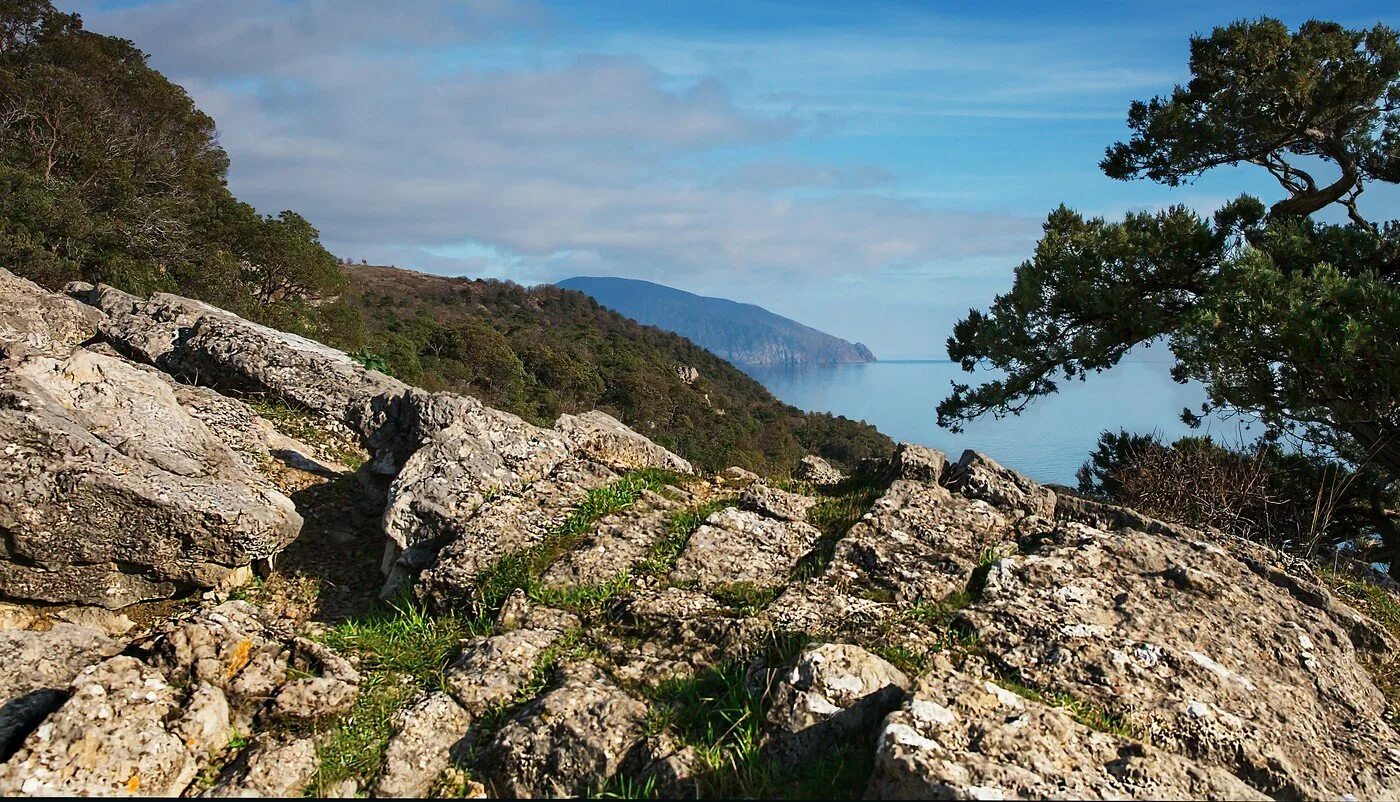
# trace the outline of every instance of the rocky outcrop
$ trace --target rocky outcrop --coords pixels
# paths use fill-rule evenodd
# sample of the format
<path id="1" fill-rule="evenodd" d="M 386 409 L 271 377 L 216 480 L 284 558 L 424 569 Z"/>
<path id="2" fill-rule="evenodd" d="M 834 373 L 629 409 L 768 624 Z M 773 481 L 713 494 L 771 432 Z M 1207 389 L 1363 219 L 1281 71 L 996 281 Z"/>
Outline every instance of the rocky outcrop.
<path id="1" fill-rule="evenodd" d="M 1222 769 L 1197 765 L 1188 760 L 1127 738 L 1095 731 L 1071 718 L 1066 712 L 1022 697 L 980 676 L 954 668 L 948 660 L 939 658 L 915 685 L 908 701 L 885 720 L 876 752 L 876 763 L 866 797 L 876 799 L 1265 799 L 1269 798 Z"/>
<path id="2" fill-rule="evenodd" d="M 847 477 L 823 458 L 813 455 L 807 455 L 801 459 L 793 473 L 793 478 L 799 481 L 806 482 L 818 487 L 833 487 L 839 484 Z"/>
<path id="3" fill-rule="evenodd" d="M 64 356 L 79 345 L 95 336 L 103 318 L 99 311 L 62 295 L 48 292 L 32 282 L 16 276 L 0 267 L 0 353 L 16 357 L 26 354 Z"/>
<path id="4" fill-rule="evenodd" d="M 0 467 L 0 551 L 0 585 L 7 596 L 53 602 L 78 602 L 116 608 L 144 599 L 166 597 L 183 587 L 209 588 L 238 583 L 253 562 L 270 558 L 296 537 L 303 522 L 288 499 L 246 468 L 206 426 L 185 411 L 166 382 L 119 359 L 79 349 L 61 358 L 36 356 L 0 361 L 0 442 L 4 442 L 5 460 Z"/>
<path id="5" fill-rule="evenodd" d="M 483 793 L 478 777 L 498 796 L 752 793 L 755 777 L 775 789 L 803 773 L 874 762 L 867 787 L 834 789 L 876 798 L 1388 798 L 1400 794 L 1400 738 L 1371 668 L 1394 665 L 1394 637 L 1341 600 L 1308 565 L 1212 530 L 1197 530 L 1045 488 L 973 451 L 950 466 L 942 453 L 909 443 L 848 479 L 810 458 L 784 490 L 741 468 L 702 480 L 677 456 L 600 412 L 565 416 L 546 429 L 464 397 L 411 389 L 332 350 L 172 295 L 140 300 L 108 288 L 72 287 L 90 308 L 0 275 L 0 475 L 0 596 L 81 604 L 75 607 L 0 606 L 0 794 L 300 795 Z M 215 590 L 120 613 L 107 609 L 228 583 L 264 569 L 297 533 L 301 517 L 273 483 L 271 463 L 338 477 L 334 493 L 369 491 L 383 503 L 358 516 L 366 536 L 384 539 L 390 584 L 426 604 L 385 636 L 433 639 L 409 660 L 373 653 L 375 637 L 323 637 L 324 630 Z M 353 481 L 326 453 L 277 433 L 235 390 L 282 399 L 374 456 Z M 382 706 L 397 706 L 381 763 L 332 786 L 320 758 Z M 438 627 L 454 621 L 472 634 L 441 644 Z M 366 643 L 354 660 L 327 644 Z M 850 506 L 879 492 L 869 511 Z"/>

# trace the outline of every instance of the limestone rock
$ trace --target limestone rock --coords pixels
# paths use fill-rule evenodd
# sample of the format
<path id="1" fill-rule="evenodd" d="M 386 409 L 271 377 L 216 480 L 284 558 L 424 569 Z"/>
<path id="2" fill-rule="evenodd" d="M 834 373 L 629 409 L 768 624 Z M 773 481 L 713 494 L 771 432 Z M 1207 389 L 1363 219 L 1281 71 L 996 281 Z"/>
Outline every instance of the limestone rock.
<path id="1" fill-rule="evenodd" d="M 906 480 L 935 484 L 940 482 L 947 466 L 947 460 L 942 452 L 912 443 L 902 442 L 897 447 L 891 461 L 891 466 L 895 477 Z"/>
<path id="2" fill-rule="evenodd" d="M 750 511 L 727 508 L 715 513 L 694 533 L 671 575 L 672 581 L 694 581 L 707 588 L 744 582 L 760 586 L 783 585 L 798 561 L 812 549 L 820 538 L 820 532 L 808 524 L 767 518 Z"/>
<path id="3" fill-rule="evenodd" d="M 289 681 L 278 690 L 271 703 L 271 714 L 276 717 L 309 721 L 328 718 L 348 711 L 353 705 L 358 692 L 359 674 L 346 659 L 322 644 L 299 637 L 294 640 L 293 665 L 302 675 L 314 669 L 320 672 L 320 676 L 302 677 Z"/>
<path id="4" fill-rule="evenodd" d="M 555 423 L 553 427 L 570 439 L 578 453 L 617 470 L 656 468 L 687 474 L 694 473 L 689 462 L 634 431 L 606 413 L 595 410 L 576 415 L 564 414 Z"/>
<path id="5" fill-rule="evenodd" d="M 721 471 L 715 478 L 715 482 L 723 488 L 741 489 L 762 480 L 760 476 L 739 466 L 732 466 Z"/>
<path id="6" fill-rule="evenodd" d="M 80 606 L 63 609 L 53 614 L 55 619 L 96 630 L 114 638 L 121 636 L 132 630 L 136 625 L 128 616 L 99 607 Z"/>
<path id="7" fill-rule="evenodd" d="M 419 520 L 437 519 L 448 542 L 437 555 L 435 564 L 423 574 L 419 591 L 441 609 L 472 601 L 473 582 L 478 574 L 502 556 L 528 548 L 559 527 L 591 489 L 605 486 L 616 479 L 616 474 L 603 466 L 571 458 L 562 462 L 548 478 L 531 484 L 518 494 L 500 496 L 483 503 L 479 509 L 449 513 L 440 507 L 424 509 Z"/>
<path id="8" fill-rule="evenodd" d="M 846 644 L 824 644 L 800 654 L 792 668 L 775 687 L 766 723 L 770 736 L 766 749 L 784 763 L 797 765 L 816 758 L 834 746 L 860 742 L 885 715 L 900 704 L 910 683 L 907 676 L 889 663 L 857 646 Z"/>
<path id="9" fill-rule="evenodd" d="M 0 468 L 0 530 L 7 533 L 0 573 L 7 595 L 50 602 L 76 602 L 116 608 L 147 598 L 159 598 L 180 587 L 215 587 L 254 561 L 270 558 L 297 536 L 302 522 L 291 501 L 249 472 L 206 426 L 183 411 L 166 382 L 124 361 L 80 349 L 62 358 L 36 357 L 0 362 L 0 440 L 6 453 Z"/>
<path id="10" fill-rule="evenodd" d="M 62 295 L 48 292 L 38 285 L 0 268 L 0 353 L 11 353 L 14 357 L 24 353 L 59 356 L 69 353 L 74 347 L 96 335 L 103 316 L 100 312 Z"/>
<path id="11" fill-rule="evenodd" d="M 618 627 L 632 636 L 627 643 L 609 643 L 609 654 L 618 665 L 618 677 L 651 686 L 673 676 L 683 676 L 744 652 L 767 631 L 764 620 L 739 616 L 703 592 L 676 587 L 638 589 L 621 602 L 616 614 Z"/>
<path id="12" fill-rule="evenodd" d="M 181 695 L 160 672 L 131 657 L 117 656 L 86 668 L 72 681 L 70 698 L 26 739 L 19 751 L 0 767 L 0 794 L 93 796 L 140 795 L 178 796 L 195 777 L 203 757 L 202 745 L 187 747 L 180 733 L 191 730 L 182 721 L 194 711 L 184 711 Z"/>
<path id="13" fill-rule="evenodd" d="M 37 615 L 31 610 L 23 606 L 4 602 L 0 602 L 0 631 L 11 630 L 25 630 L 37 619 Z"/>
<path id="14" fill-rule="evenodd" d="M 981 600 L 962 613 L 963 625 L 976 632 L 981 648 L 1031 682 L 1115 711 L 1157 745 L 1207 764 L 1221 765 L 1273 797 L 1390 797 L 1400 793 L 1400 738 L 1386 722 L 1386 702 L 1365 671 L 1339 602 L 1283 572 L 1267 577 L 1264 566 L 1245 560 L 1201 532 L 1187 537 L 1125 529 L 1107 532 L 1070 521 L 1023 544 L 1029 553 L 1004 558 L 991 568 Z"/>
<path id="15" fill-rule="evenodd" d="M 309 738 L 297 738 L 293 736 L 271 737 L 264 736 L 246 750 L 220 774 L 215 785 L 202 796 L 218 798 L 281 798 L 299 796 L 314 780 L 320 765 L 314 741 Z"/>
<path id="16" fill-rule="evenodd" d="M 829 488 L 837 485 L 846 479 L 845 475 L 823 458 L 815 455 L 807 455 L 801 459 L 793 473 L 793 478 L 799 481 L 807 482 L 817 487 Z"/>
<path id="17" fill-rule="evenodd" d="M 749 486 L 741 495 L 739 501 L 740 507 L 769 517 L 787 521 L 806 522 L 808 511 L 818 503 L 817 498 L 776 489 L 762 483 Z"/>
<path id="18" fill-rule="evenodd" d="M 1022 698 L 986 680 L 955 669 L 942 658 L 916 684 L 907 703 L 886 718 L 879 739 L 875 768 L 865 796 L 872 799 L 1267 799 L 1223 769 L 1197 765 L 1185 759 L 1123 737 L 1094 731 L 1072 719 L 1064 711 Z"/>
<path id="19" fill-rule="evenodd" d="M 578 617 L 545 607 L 535 607 L 518 618 L 518 628 L 470 642 L 447 670 L 447 690 L 470 715 L 481 715 L 514 696 L 535 677 L 535 667 L 547 650 L 578 626 Z"/>
<path id="20" fill-rule="evenodd" d="M 983 500 L 1002 510 L 1053 519 L 1056 505 L 1056 493 L 1020 474 L 1004 467 L 979 452 L 966 450 L 957 464 L 948 471 L 947 480 L 949 487 L 969 497 Z"/>
<path id="21" fill-rule="evenodd" d="M 840 583 L 885 593 L 900 601 L 941 600 L 953 592 L 963 590 L 982 556 L 992 552 L 1009 553 L 1015 549 L 1017 533 L 1004 513 L 985 502 L 954 495 L 936 485 L 901 479 L 894 482 L 861 521 L 839 542 L 828 573 Z"/>
<path id="22" fill-rule="evenodd" d="M 626 512 L 604 518 L 575 549 L 564 555 L 551 566 L 542 577 L 544 585 L 573 587 L 604 584 L 625 575 L 635 564 L 645 558 L 650 548 L 667 535 L 668 517 L 681 505 L 649 490 Z"/>
<path id="23" fill-rule="evenodd" d="M 588 662 L 565 668 L 553 686 L 506 722 L 487 749 L 482 764 L 496 796 L 523 797 L 553 797 L 581 795 L 604 785 L 621 767 L 644 737 L 647 705 L 623 692 L 606 674 Z"/>
<path id="24" fill-rule="evenodd" d="M 464 739 L 473 717 L 446 694 L 434 692 L 401 712 L 395 720 L 395 732 L 386 749 L 381 774 L 373 792 L 379 797 L 421 797 L 429 795 L 439 775 L 447 768 L 454 749 Z"/>
<path id="25" fill-rule="evenodd" d="M 11 630 L 0 631 L 0 696 L 0 760 L 11 754 L 25 735 L 47 715 L 58 708 L 66 698 L 69 683 L 84 668 L 120 651 L 122 645 L 98 631 L 68 623 L 57 623 L 47 631 Z"/>

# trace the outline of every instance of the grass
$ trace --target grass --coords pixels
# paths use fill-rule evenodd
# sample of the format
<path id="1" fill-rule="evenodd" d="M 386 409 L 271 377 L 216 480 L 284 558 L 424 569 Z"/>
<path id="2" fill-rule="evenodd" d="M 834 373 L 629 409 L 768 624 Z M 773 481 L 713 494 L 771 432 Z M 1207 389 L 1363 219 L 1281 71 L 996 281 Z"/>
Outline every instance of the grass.
<path id="1" fill-rule="evenodd" d="M 562 524 L 531 548 L 499 559 L 476 578 L 475 601 L 482 612 L 495 612 L 515 589 L 523 589 L 533 598 L 548 597 L 549 591 L 539 584 L 539 578 L 552 563 L 565 553 L 573 549 L 599 519 L 630 507 L 638 501 L 646 490 L 655 491 L 685 480 L 681 475 L 662 470 L 644 470 L 629 473 L 610 485 L 590 490 Z"/>
<path id="2" fill-rule="evenodd" d="M 693 792 L 700 798 L 859 798 L 866 786 L 874 756 L 860 744 L 840 744 L 827 753 L 793 768 L 784 766 L 766 756 L 762 749 L 768 690 L 751 686 L 747 661 L 730 660 L 691 678 L 668 680 L 650 691 L 651 711 L 648 727 L 653 732 L 669 731 L 682 743 L 694 748 L 698 756 Z M 598 795 L 642 799 L 655 793 L 655 788 L 635 780 L 618 778 Z M 763 659 L 763 665 L 783 665 L 792 658 L 783 654 L 801 648 L 802 636 L 775 639 L 770 645 L 771 655 Z"/>
<path id="3" fill-rule="evenodd" d="M 793 580 L 809 579 L 822 573 L 832 562 L 838 541 L 867 513 L 888 487 L 889 479 L 880 477 L 852 477 L 841 484 L 808 511 L 806 521 L 822 533 L 813 551 L 798 564 L 793 573 Z"/>
<path id="4" fill-rule="evenodd" d="M 392 731 L 395 714 L 427 692 L 442 690 L 445 667 L 464 638 L 482 634 L 490 627 L 482 621 L 470 621 L 454 616 L 430 616 L 421 608 L 403 601 L 356 619 L 347 620 L 327 631 L 322 640 L 336 651 L 358 658 L 361 671 L 360 689 L 353 707 L 318 733 L 318 752 L 321 765 L 313 791 L 319 794 L 345 779 L 353 778 L 365 789 L 376 779 Z"/>
<path id="5" fill-rule="evenodd" d="M 1062 709 L 1078 722 L 1095 730 L 1134 740 L 1144 740 L 1144 732 L 1129 723 L 1121 716 L 1108 710 L 1065 693 L 1049 691 L 1029 684 L 1016 672 L 1006 672 L 994 680 L 996 684 L 1024 698 Z"/>
<path id="6" fill-rule="evenodd" d="M 280 433 L 314 447 L 328 457 L 353 470 L 360 468 L 368 459 L 368 454 L 348 437 L 327 429 L 321 418 L 314 413 L 283 401 L 265 396 L 251 396 L 243 399 L 258 415 L 271 423 Z"/>
<path id="7" fill-rule="evenodd" d="M 669 573 L 675 566 L 693 534 L 712 514 L 735 503 L 733 499 L 724 498 L 713 500 L 681 510 L 667 518 L 665 534 L 649 548 L 647 556 L 634 567 L 636 574 L 658 576 Z"/>
<path id="8" fill-rule="evenodd" d="M 1391 593 L 1376 585 L 1334 570 L 1324 568 L 1318 570 L 1319 575 L 1328 586 L 1348 603 L 1369 617 L 1385 629 L 1396 641 L 1400 643 L 1400 601 Z M 1362 661 L 1377 687 L 1387 700 L 1392 724 L 1400 727 L 1400 657 L 1388 653 L 1383 657 L 1365 655 Z"/>
<path id="9" fill-rule="evenodd" d="M 748 617 L 755 615 L 776 598 L 783 591 L 783 586 L 764 586 L 748 581 L 739 581 L 715 586 L 709 589 L 708 595 L 741 616 Z"/>

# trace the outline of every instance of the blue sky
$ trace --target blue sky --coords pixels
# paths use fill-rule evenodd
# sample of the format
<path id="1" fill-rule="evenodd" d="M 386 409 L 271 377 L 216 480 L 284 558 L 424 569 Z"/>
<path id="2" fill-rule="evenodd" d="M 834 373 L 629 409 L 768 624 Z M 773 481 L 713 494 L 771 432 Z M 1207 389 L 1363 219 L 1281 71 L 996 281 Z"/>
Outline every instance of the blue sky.
<path id="1" fill-rule="evenodd" d="M 1294 25 L 1313 16 L 1360 26 L 1400 23 L 1394 3 L 1007 3 L 1003 4 L 718 2 L 662 3 L 410 0 L 390 6 L 369 0 L 184 0 L 141 3 L 78 3 L 90 29 L 131 37 L 218 122 L 235 193 L 267 212 L 294 207 L 318 225 L 328 246 L 340 255 L 452 275 L 490 275 L 532 284 L 580 274 L 633 276 L 757 304 L 868 345 L 885 358 L 940 357 L 951 324 L 970 307 L 986 305 L 1032 248 L 1044 215 L 1060 202 L 1100 216 L 1182 202 L 1207 212 L 1242 191 L 1277 197 L 1268 177 L 1247 169 L 1226 170 L 1183 189 L 1110 181 L 1096 169 L 1105 146 L 1125 136 L 1126 107 L 1185 80 L 1188 37 L 1234 19 L 1268 13 Z M 1400 217 L 1400 192 L 1369 191 L 1363 200 L 1374 217 Z"/>

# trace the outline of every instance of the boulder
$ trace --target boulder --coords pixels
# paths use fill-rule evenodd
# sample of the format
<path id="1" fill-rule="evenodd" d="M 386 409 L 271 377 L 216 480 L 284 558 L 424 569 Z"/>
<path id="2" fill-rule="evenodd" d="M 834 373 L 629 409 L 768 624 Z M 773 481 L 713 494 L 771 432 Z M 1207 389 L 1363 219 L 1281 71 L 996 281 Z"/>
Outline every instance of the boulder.
<path id="1" fill-rule="evenodd" d="M 188 382 L 223 389 L 270 394 L 341 423 L 367 440 L 388 441 L 400 437 L 402 427 L 397 419 L 399 401 L 409 390 L 408 386 L 379 372 L 364 368 L 342 352 L 303 337 L 256 324 L 201 302 L 159 292 L 146 301 L 101 285 L 92 289 L 73 287 L 69 292 L 103 310 L 107 316 L 101 327 L 102 336 L 128 356 L 149 363 Z"/>
<path id="2" fill-rule="evenodd" d="M 877 723 L 900 704 L 911 681 L 906 675 L 881 658 L 851 644 L 824 644 L 801 653 L 793 666 L 772 690 L 772 701 L 766 721 L 768 735 L 765 750 L 787 765 L 805 764 L 837 746 L 867 741 Z"/>
<path id="3" fill-rule="evenodd" d="M 488 499 L 475 509 L 458 508 L 454 514 L 441 504 L 415 506 L 420 522 L 432 521 L 436 537 L 446 542 L 429 569 L 423 572 L 418 592 L 441 609 L 475 602 L 475 579 L 484 570 L 502 557 L 528 548 L 559 528 L 590 490 L 608 485 L 618 476 L 602 465 L 570 458 L 563 461 L 547 479 L 534 482 L 517 494 L 507 494 Z M 441 485 L 444 498 L 462 498 L 462 489 Z M 386 512 L 386 529 L 392 525 Z"/>
<path id="4" fill-rule="evenodd" d="M 805 522 L 809 511 L 818 503 L 819 499 L 811 496 L 797 494 L 777 489 L 761 483 L 749 486 L 740 496 L 739 506 L 744 509 L 756 512 L 767 517 L 796 522 Z"/>
<path id="5" fill-rule="evenodd" d="M 668 519 L 681 505 L 647 489 L 632 507 L 621 513 L 605 517 L 574 549 L 561 557 L 540 578 L 546 586 L 576 587 L 603 584 L 614 581 L 627 574 L 634 565 L 645 558 L 653 545 L 668 535 Z"/>
<path id="6" fill-rule="evenodd" d="M 97 630 L 68 623 L 56 623 L 48 631 L 10 630 L 0 631 L 0 664 L 5 667 L 0 673 L 0 760 L 5 759 L 19 746 L 19 742 L 46 716 L 58 708 L 66 698 L 69 684 L 82 669 L 119 652 L 123 645 Z"/>
<path id="7" fill-rule="evenodd" d="M 166 597 L 182 587 L 216 588 L 246 576 L 247 565 L 270 558 L 298 536 L 302 521 L 291 501 L 246 469 L 210 429 L 183 410 L 166 381 L 122 360 L 79 349 L 62 358 L 34 357 L 0 362 L 0 437 L 6 457 L 0 468 L 0 529 L 6 536 L 0 551 L 0 579 L 8 596 L 44 601 L 92 604 L 113 609 L 144 599 Z"/>
<path id="8" fill-rule="evenodd" d="M 580 625 L 578 619 L 570 614 L 540 606 L 527 606 L 522 610 L 518 601 L 503 619 L 511 628 L 500 634 L 477 639 L 467 644 L 446 670 L 445 688 L 469 715 L 479 716 L 510 700 L 533 680 L 537 666 L 548 651 Z"/>
<path id="9" fill-rule="evenodd" d="M 18 752 L 0 767 L 0 794 L 35 796 L 107 796 L 126 795 L 179 796 L 189 785 L 208 756 L 208 744 L 198 739 L 188 745 L 185 739 L 208 730 L 209 705 L 187 706 L 185 696 L 157 670 L 132 657 L 117 656 L 86 668 L 71 681 L 71 697 L 26 739 Z"/>
<path id="10" fill-rule="evenodd" d="M 975 451 L 967 450 L 947 472 L 946 484 L 952 489 L 966 496 L 984 501 L 1008 513 L 1053 518 L 1056 506 L 1056 494 L 1049 489 Z"/>
<path id="11" fill-rule="evenodd" d="M 800 460 L 793 473 L 793 478 L 820 488 L 828 488 L 836 486 L 846 479 L 845 475 L 823 458 L 815 455 L 807 455 Z"/>
<path id="12" fill-rule="evenodd" d="M 555 422 L 554 428 L 571 440 L 576 453 L 620 471 L 651 468 L 663 469 L 685 474 L 694 473 L 689 462 L 634 431 L 614 418 L 600 411 L 595 410 L 576 415 L 564 414 Z"/>
<path id="13" fill-rule="evenodd" d="M 1137 741 L 1093 730 L 1071 718 L 1066 712 L 1021 697 L 977 675 L 961 671 L 940 656 L 931 670 L 919 678 L 904 706 L 887 717 L 880 732 L 873 773 L 865 796 L 871 799 L 1268 799 L 1222 768 L 1201 765 Z"/>
<path id="14" fill-rule="evenodd" d="M 580 796 L 602 787 L 626 762 L 645 737 L 647 705 L 623 692 L 602 670 L 587 662 L 566 667 L 547 691 L 521 709 L 505 723 L 485 751 L 481 765 L 496 797 L 547 797 Z"/>
<path id="15" fill-rule="evenodd" d="M 474 718 L 445 693 L 431 693 L 397 715 L 394 724 L 394 733 L 385 751 L 380 775 L 373 792 L 376 797 L 423 797 L 430 794 L 438 777 L 448 768 L 454 752 L 465 737 Z"/>
<path id="16" fill-rule="evenodd" d="M 1400 738 L 1387 722 L 1387 703 L 1363 667 L 1369 649 L 1389 649 L 1368 634 L 1359 617 L 1320 586 L 1261 561 L 1258 546 L 1241 553 L 1230 543 L 1197 531 L 1184 536 L 1127 529 L 1107 531 L 1068 521 L 1023 542 L 1026 554 L 1005 557 L 991 567 L 980 601 L 960 613 L 961 626 L 977 636 L 980 648 L 1027 681 L 1115 712 L 1156 746 L 1232 772 L 1263 793 L 1278 798 L 1393 797 L 1400 793 Z"/>
<path id="17" fill-rule="evenodd" d="M 762 480 L 760 476 L 739 466 L 732 466 L 723 470 L 715 476 L 714 481 L 720 488 L 741 489 Z"/>
<path id="18" fill-rule="evenodd" d="M 838 544 L 827 574 L 839 584 L 879 592 L 906 603 L 922 600 L 937 601 L 966 588 L 973 572 L 984 555 L 1015 551 L 1017 534 L 1005 512 L 983 501 L 952 494 L 941 487 L 922 481 L 897 480 Z"/>
<path id="19" fill-rule="evenodd" d="M 635 590 L 621 601 L 615 613 L 615 621 L 624 638 L 606 644 L 605 648 L 616 665 L 618 679 L 653 686 L 671 677 L 684 676 L 745 652 L 768 631 L 762 619 L 740 616 L 702 592 L 676 587 L 649 587 Z"/>
<path id="20" fill-rule="evenodd" d="M 711 515 L 691 537 L 670 578 L 678 582 L 696 582 L 703 588 L 712 588 L 739 583 L 750 583 L 761 588 L 785 584 L 796 565 L 817 543 L 821 536 L 820 531 L 805 523 L 777 520 L 751 511 L 726 508 Z"/>
<path id="21" fill-rule="evenodd" d="M 947 460 L 942 452 L 912 443 L 902 442 L 897 447 L 891 459 L 892 472 L 896 478 L 938 485 L 947 467 Z"/>
<path id="22" fill-rule="evenodd" d="M 104 316 L 99 311 L 60 294 L 48 292 L 38 285 L 0 268 L 0 353 L 9 353 L 13 358 L 25 354 L 60 356 L 68 354 L 73 348 L 96 335 Z"/>
<path id="23" fill-rule="evenodd" d="M 263 735 L 222 771 L 214 785 L 202 796 L 218 798 L 284 798 L 302 795 L 315 779 L 320 766 L 314 739 L 287 735 L 277 736 Z"/>

